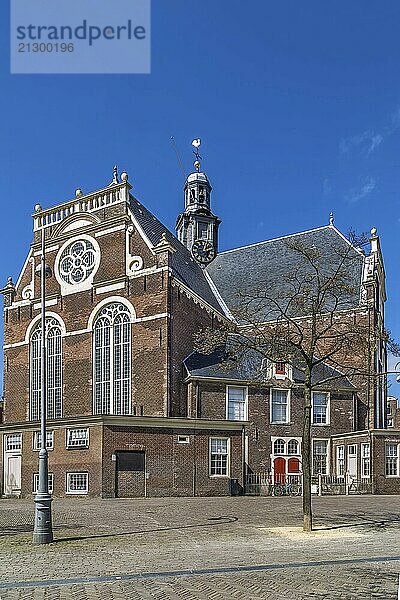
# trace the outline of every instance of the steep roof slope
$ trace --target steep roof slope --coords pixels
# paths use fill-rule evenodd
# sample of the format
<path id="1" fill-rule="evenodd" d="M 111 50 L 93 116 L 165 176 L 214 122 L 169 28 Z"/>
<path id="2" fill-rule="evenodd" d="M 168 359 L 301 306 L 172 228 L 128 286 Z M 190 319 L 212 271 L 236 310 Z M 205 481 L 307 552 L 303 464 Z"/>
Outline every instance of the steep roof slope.
<path id="1" fill-rule="evenodd" d="M 293 250 L 293 246 L 297 245 L 307 249 L 314 249 L 319 258 L 320 273 L 327 275 L 335 270 L 341 259 L 346 255 L 345 265 L 347 286 L 341 297 L 340 309 L 359 307 L 364 257 L 363 253 L 352 246 L 332 224 L 316 229 L 266 241 L 251 245 L 219 253 L 216 258 L 206 269 L 226 305 L 233 314 L 240 313 L 243 294 L 249 298 L 264 294 L 283 303 L 293 292 L 293 278 L 299 281 L 310 272 L 310 265 L 301 253 Z M 278 316 L 266 299 L 264 299 L 263 314 L 266 320 L 272 320 Z M 301 316 L 298 312 L 291 316 Z"/>
<path id="2" fill-rule="evenodd" d="M 142 204 L 135 198 L 131 195 L 130 202 L 130 208 L 135 219 L 152 245 L 155 246 L 159 243 L 164 233 L 168 241 L 175 250 L 172 256 L 172 267 L 174 272 L 174 276 L 206 302 L 222 314 L 224 314 L 224 310 L 221 306 L 209 283 L 203 270 L 193 258 L 187 248 Z"/>

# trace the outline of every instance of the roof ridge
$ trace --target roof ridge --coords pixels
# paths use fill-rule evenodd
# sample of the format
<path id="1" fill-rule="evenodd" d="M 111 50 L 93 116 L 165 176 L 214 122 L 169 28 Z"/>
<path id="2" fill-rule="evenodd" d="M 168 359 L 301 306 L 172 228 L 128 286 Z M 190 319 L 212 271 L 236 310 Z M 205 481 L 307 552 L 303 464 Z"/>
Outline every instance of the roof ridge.
<path id="1" fill-rule="evenodd" d="M 285 235 L 254 243 L 223 251 L 219 251 L 217 255 L 225 254 L 230 252 L 234 252 L 240 250 L 276 241 L 299 235 L 311 233 L 325 229 L 332 229 L 341 235 L 345 239 L 350 243 L 337 228 L 333 225 L 326 225 L 320 227 Z"/>

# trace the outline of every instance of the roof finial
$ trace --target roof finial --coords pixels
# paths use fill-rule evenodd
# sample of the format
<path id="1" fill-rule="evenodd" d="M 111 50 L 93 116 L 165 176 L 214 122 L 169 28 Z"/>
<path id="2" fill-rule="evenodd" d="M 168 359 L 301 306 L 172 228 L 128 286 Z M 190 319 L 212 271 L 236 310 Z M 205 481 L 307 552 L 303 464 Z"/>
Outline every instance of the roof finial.
<path id="1" fill-rule="evenodd" d="M 333 225 L 334 223 L 334 214 L 331 210 L 329 217 L 329 225 Z"/>
<path id="2" fill-rule="evenodd" d="M 201 144 L 201 138 L 197 138 L 192 141 L 192 145 L 195 149 L 193 152 L 196 158 L 195 163 L 194 161 L 194 166 L 197 172 L 201 171 L 200 170 L 201 163 L 199 162 L 203 159 L 202 158 L 199 154 L 199 148 Z"/>
<path id="3" fill-rule="evenodd" d="M 112 184 L 118 184 L 119 182 L 118 169 L 117 165 L 115 165 L 113 171 L 113 179 Z"/>

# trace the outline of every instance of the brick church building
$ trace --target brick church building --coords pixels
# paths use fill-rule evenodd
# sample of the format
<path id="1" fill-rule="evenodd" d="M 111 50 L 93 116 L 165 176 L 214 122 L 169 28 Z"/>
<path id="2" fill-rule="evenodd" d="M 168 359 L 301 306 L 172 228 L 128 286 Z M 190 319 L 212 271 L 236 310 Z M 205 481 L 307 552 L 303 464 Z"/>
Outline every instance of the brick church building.
<path id="1" fill-rule="evenodd" d="M 34 276 L 40 261 L 40 242 L 43 229 L 46 243 L 46 260 L 52 275 L 46 282 L 47 445 L 49 453 L 49 486 L 54 496 L 75 495 L 113 497 L 222 495 L 243 490 L 249 473 L 267 473 L 274 480 L 290 474 L 301 475 L 302 453 L 303 375 L 294 364 L 264 363 L 258 355 L 245 364 L 227 369 L 218 350 L 206 355 L 195 350 L 194 335 L 201 329 L 233 325 L 237 295 L 244 280 L 260 285 L 268 271 L 270 285 L 280 285 L 289 266 L 284 240 L 289 238 L 313 245 L 327 254 L 350 244 L 333 224 L 296 234 L 218 253 L 219 218 L 211 211 L 211 184 L 197 162 L 195 171 L 185 180 L 183 213 L 178 216 L 175 236 L 132 195 L 127 173 L 114 172 L 112 183 L 88 195 L 78 189 L 73 199 L 46 210 L 36 205 L 33 217 L 33 241 L 17 282 L 10 278 L 4 290 L 4 408 L 0 434 L 2 438 L 2 495 L 30 496 L 36 490 L 40 433 L 40 278 Z M 350 475 L 369 482 L 374 493 L 400 492 L 400 430 L 386 427 L 386 387 L 382 378 L 367 388 L 337 373 L 331 383 L 314 391 L 312 414 L 312 457 L 314 474 Z M 358 289 L 349 301 L 348 312 L 360 312 L 383 332 L 385 292 L 383 261 L 376 229 L 372 231 L 368 255 L 355 248 L 354 280 Z M 383 342 L 372 349 L 375 373 L 386 371 L 386 351 Z"/>

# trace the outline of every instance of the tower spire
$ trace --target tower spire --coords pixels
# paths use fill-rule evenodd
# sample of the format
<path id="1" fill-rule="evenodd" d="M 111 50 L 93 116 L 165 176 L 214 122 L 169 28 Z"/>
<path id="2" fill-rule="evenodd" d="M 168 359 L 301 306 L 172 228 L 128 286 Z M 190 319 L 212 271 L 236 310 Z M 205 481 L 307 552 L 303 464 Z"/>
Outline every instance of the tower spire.
<path id="1" fill-rule="evenodd" d="M 214 258 L 218 249 L 218 228 L 221 220 L 211 212 L 210 201 L 212 187 L 205 172 L 201 170 L 201 162 L 202 158 L 199 153 L 201 138 L 197 138 L 192 141 L 193 153 L 195 155 L 194 170 L 186 179 L 184 190 L 184 212 L 178 216 L 176 227 L 178 238 L 191 252 L 194 259 L 204 266 Z"/>

